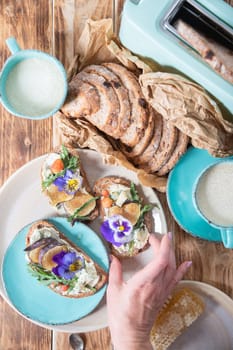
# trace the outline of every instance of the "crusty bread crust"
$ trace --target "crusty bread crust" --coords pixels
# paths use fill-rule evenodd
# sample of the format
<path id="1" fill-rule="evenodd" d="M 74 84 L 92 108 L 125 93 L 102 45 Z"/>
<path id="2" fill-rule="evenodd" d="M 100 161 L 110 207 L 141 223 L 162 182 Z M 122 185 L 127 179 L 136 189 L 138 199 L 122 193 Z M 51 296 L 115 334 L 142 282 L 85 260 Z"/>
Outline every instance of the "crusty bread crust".
<path id="1" fill-rule="evenodd" d="M 108 190 L 111 185 L 114 184 L 120 184 L 125 186 L 130 187 L 131 182 L 127 179 L 114 176 L 111 176 L 107 177 L 101 178 L 97 180 L 94 186 L 94 193 L 100 197 L 103 190 Z M 145 243 L 145 245 L 140 249 L 136 249 L 136 247 L 133 251 L 121 253 L 112 244 L 109 244 L 111 252 L 111 253 L 119 258 L 124 258 L 133 257 L 137 255 L 141 252 L 145 250 L 149 247 L 149 236 L 148 239 Z M 145 214 L 144 219 L 145 224 L 149 232 L 152 232 L 153 228 L 153 221 L 152 216 L 150 212 L 149 212 Z M 98 201 L 99 207 L 100 215 L 103 221 L 104 215 L 104 209 L 101 205 L 101 201 L 100 200 Z"/>
<path id="2" fill-rule="evenodd" d="M 26 245 L 27 247 L 30 243 L 30 238 L 33 233 L 36 229 L 44 227 L 53 228 L 57 231 L 59 238 L 67 243 L 67 246 L 69 246 L 73 248 L 76 252 L 81 253 L 88 262 L 93 261 L 95 267 L 100 278 L 95 288 L 96 291 L 92 290 L 88 292 L 80 293 L 76 295 L 65 295 L 60 292 L 52 286 L 47 286 L 51 289 L 58 294 L 59 294 L 66 297 L 73 298 L 81 298 L 89 296 L 95 294 L 96 292 L 97 291 L 101 289 L 107 281 L 108 276 L 107 272 L 103 269 L 92 259 L 79 247 L 66 237 L 62 232 L 57 229 L 55 225 L 54 225 L 48 221 L 44 220 L 41 220 L 36 222 L 31 225 L 28 232 L 26 236 Z"/>

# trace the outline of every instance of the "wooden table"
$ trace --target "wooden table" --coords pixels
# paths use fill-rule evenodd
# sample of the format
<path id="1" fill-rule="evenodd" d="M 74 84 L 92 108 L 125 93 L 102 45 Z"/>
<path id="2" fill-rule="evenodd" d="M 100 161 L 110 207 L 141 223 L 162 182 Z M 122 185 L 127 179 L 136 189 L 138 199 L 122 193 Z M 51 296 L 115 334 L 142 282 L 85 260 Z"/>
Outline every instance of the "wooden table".
<path id="1" fill-rule="evenodd" d="M 9 55 L 4 40 L 10 36 L 15 36 L 22 48 L 34 48 L 53 54 L 61 60 L 67 69 L 77 51 L 77 40 L 87 18 L 91 17 L 97 19 L 111 17 L 113 12 L 112 1 L 100 0 L 1 0 L 0 9 L 0 67 Z M 185 279 L 201 281 L 208 283 L 220 289 L 233 298 L 233 250 L 227 250 L 222 245 L 195 238 L 185 233 L 174 220 L 168 208 L 165 195 L 157 193 L 161 201 L 167 220 L 168 227 L 175 235 L 175 250 L 178 263 L 184 260 L 192 260 L 193 264 Z M 41 121 L 34 121 L 17 118 L 7 113 L 1 106 L 0 109 L 0 186 L 4 183 L 9 176 L 25 163 L 53 149 L 53 119 L 51 118 Z M 28 321 L 12 310 L 0 296 L 0 350 L 12 350 L 67 350 L 71 349 L 68 342 L 69 334 L 54 332 L 38 326 Z M 111 345 L 109 330 L 107 328 L 102 330 L 83 334 L 87 350 L 109 350 Z M 117 20 L 123 6 L 123 0 L 114 0 Z M 233 5 L 233 0 L 227 1 Z M 118 27 L 120 21 L 116 21 Z"/>

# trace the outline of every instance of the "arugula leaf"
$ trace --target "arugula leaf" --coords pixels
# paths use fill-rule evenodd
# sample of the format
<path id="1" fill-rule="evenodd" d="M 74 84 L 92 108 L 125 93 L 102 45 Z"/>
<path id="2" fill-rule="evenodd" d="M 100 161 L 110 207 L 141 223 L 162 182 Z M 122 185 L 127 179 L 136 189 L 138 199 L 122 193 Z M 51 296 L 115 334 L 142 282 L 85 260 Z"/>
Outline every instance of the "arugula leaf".
<path id="1" fill-rule="evenodd" d="M 70 154 L 69 153 L 67 148 L 63 145 L 60 153 L 60 158 L 63 162 L 64 166 L 64 170 L 55 174 L 51 174 L 43 181 L 42 182 L 42 186 L 43 190 L 44 190 L 50 186 L 58 177 L 63 177 L 65 173 L 68 169 L 74 172 L 80 167 L 79 158 Z"/>
<path id="2" fill-rule="evenodd" d="M 90 220 L 90 217 L 88 216 L 81 216 L 78 214 L 92 202 L 95 201 L 101 197 L 97 196 L 97 197 L 93 197 L 86 202 L 80 207 L 76 209 L 72 215 L 68 217 L 68 221 L 71 222 L 73 222 L 77 220 L 80 221 L 85 221 Z"/>
<path id="3" fill-rule="evenodd" d="M 29 264 L 28 267 L 29 271 L 31 274 L 33 276 L 39 281 L 46 285 L 48 285 L 54 282 L 57 283 L 61 283 L 69 286 L 72 280 L 67 280 L 56 275 L 51 271 L 45 270 L 44 268 L 37 264 Z"/>
<path id="4" fill-rule="evenodd" d="M 62 144 L 61 148 L 60 157 L 63 161 L 65 167 L 66 164 L 65 164 L 69 158 L 69 153 L 67 148 Z"/>
<path id="5" fill-rule="evenodd" d="M 98 290 L 96 288 L 91 286 L 87 284 L 87 285 L 84 286 L 93 292 L 96 292 Z"/>
<path id="6" fill-rule="evenodd" d="M 36 278 L 39 282 L 47 286 L 51 284 L 52 283 L 58 284 L 62 283 L 61 284 L 69 286 L 68 291 L 68 292 L 72 290 L 75 286 L 76 282 L 78 281 L 78 277 L 76 275 L 73 279 L 67 280 L 54 274 L 52 271 L 44 270 L 40 265 L 33 263 L 28 265 L 28 269 L 32 276 Z"/>
<path id="7" fill-rule="evenodd" d="M 140 215 L 138 219 L 136 224 L 134 225 L 134 229 L 136 229 L 141 228 L 144 224 L 144 217 L 146 213 L 150 211 L 155 207 L 157 206 L 158 208 L 157 204 L 151 205 L 153 204 L 147 204 L 143 206 L 142 204 L 142 200 L 139 195 L 133 182 L 131 182 L 130 189 L 131 194 L 132 198 L 133 201 L 138 203 L 140 206 Z"/>
<path id="8" fill-rule="evenodd" d="M 155 205 L 150 204 L 146 204 L 146 205 L 140 208 L 141 209 L 140 211 L 140 215 L 138 219 L 136 224 L 134 225 L 134 229 L 138 229 L 142 227 L 144 224 L 144 217 L 146 213 L 152 210 L 155 206 Z"/>
<path id="9" fill-rule="evenodd" d="M 132 182 L 131 181 L 130 187 L 130 191 L 132 198 L 133 201 L 136 202 L 141 203 L 141 200 L 139 196 L 134 183 Z"/>
<path id="10" fill-rule="evenodd" d="M 132 253 L 134 249 L 134 240 L 133 240 L 128 243 L 129 247 L 129 252 Z"/>

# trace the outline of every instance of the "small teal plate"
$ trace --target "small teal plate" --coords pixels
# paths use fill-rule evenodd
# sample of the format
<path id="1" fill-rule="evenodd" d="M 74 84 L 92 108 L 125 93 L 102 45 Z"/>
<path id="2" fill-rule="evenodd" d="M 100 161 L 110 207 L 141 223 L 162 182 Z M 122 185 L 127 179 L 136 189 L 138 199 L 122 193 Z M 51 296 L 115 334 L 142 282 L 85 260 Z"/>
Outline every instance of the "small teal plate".
<path id="1" fill-rule="evenodd" d="M 2 268 L 2 275 L 6 292 L 11 302 L 16 309 L 27 318 L 47 324 L 52 325 L 60 325 L 76 321 L 91 313 L 101 301 L 106 291 L 106 286 L 93 295 L 88 297 L 78 299 L 63 297 L 55 293 L 47 287 L 38 282 L 35 277 L 31 276 L 27 269 L 27 263 L 25 259 L 25 239 L 28 229 L 31 224 L 29 224 L 20 231 L 15 237 L 9 246 L 4 256 Z M 65 218 L 57 218 L 49 218 L 48 221 L 52 223 L 72 241 L 78 245 L 83 250 L 106 271 L 108 271 L 109 261 L 107 252 L 101 240 L 94 231 L 87 226 L 81 223 L 75 223 L 73 227 Z"/>
<path id="2" fill-rule="evenodd" d="M 197 178 L 206 166 L 218 163 L 227 159 L 225 158 L 217 158 L 213 157 L 205 150 L 190 147 L 187 152 L 183 155 L 169 175 L 168 179 L 167 194 L 167 199 L 170 210 L 178 224 L 187 232 L 195 236 L 209 241 L 222 242 L 220 232 L 219 230 L 211 226 L 204 220 L 201 217 L 197 212 L 194 206 L 192 195 L 194 184 Z M 233 158 L 232 156 L 227 158 Z"/>

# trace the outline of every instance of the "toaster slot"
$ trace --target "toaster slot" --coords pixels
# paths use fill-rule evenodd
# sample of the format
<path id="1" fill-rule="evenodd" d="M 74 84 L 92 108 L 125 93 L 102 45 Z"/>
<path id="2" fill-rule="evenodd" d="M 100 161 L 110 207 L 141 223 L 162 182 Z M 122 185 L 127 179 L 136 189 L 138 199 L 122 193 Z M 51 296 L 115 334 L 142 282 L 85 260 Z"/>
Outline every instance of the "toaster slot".
<path id="1" fill-rule="evenodd" d="M 195 1 L 193 0 L 180 0 L 174 2 L 173 5 L 167 13 L 162 22 L 162 28 L 174 36 L 180 43 L 190 49 L 190 48 L 203 58 L 211 67 L 225 79 L 232 83 L 233 83 L 233 29 L 222 21 L 212 13 Z"/>
<path id="2" fill-rule="evenodd" d="M 203 34 L 207 37 L 213 39 L 220 44 L 233 51 L 233 29 L 220 20 L 213 14 L 199 4 L 195 1 L 191 0 L 180 0 L 175 2 L 171 8 L 165 16 L 162 23 L 163 28 L 168 31 L 175 35 L 180 39 L 183 40 L 183 39 L 177 30 L 177 24 L 179 20 L 183 21 L 188 24 L 194 29 Z"/>

